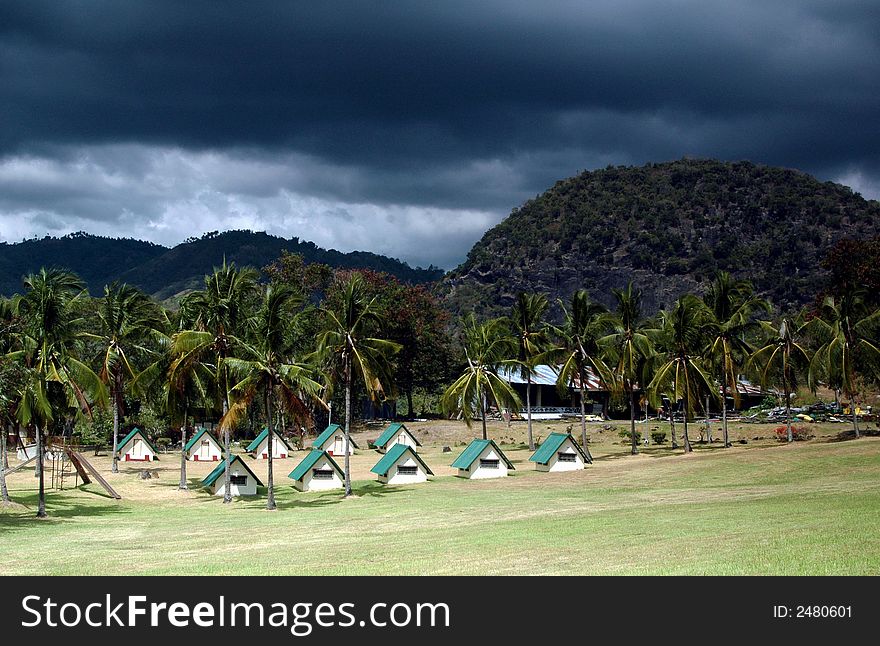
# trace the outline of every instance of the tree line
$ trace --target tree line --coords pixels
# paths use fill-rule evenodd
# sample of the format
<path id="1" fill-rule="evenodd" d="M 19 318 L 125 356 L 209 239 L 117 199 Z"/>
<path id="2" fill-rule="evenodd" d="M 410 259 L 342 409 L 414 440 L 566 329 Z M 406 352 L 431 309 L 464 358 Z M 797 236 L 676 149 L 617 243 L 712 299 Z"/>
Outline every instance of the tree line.
<path id="1" fill-rule="evenodd" d="M 415 391 L 434 391 L 444 382 L 453 350 L 446 330 L 450 318 L 426 288 L 402 283 L 390 275 L 369 271 L 334 270 L 322 264 L 305 264 L 301 256 L 286 253 L 262 271 L 225 262 L 204 278 L 203 287 L 181 297 L 175 309 L 167 309 L 130 284 L 107 284 L 101 297 L 91 298 L 82 279 L 67 270 L 43 269 L 24 278 L 24 294 L 0 300 L 0 413 L 4 469 L 7 464 L 7 429 L 26 429 L 36 438 L 38 455 L 44 453 L 48 437 L 73 436 L 100 442 L 102 422 L 108 427 L 113 472 L 118 472 L 120 430 L 138 425 L 153 437 L 177 434 L 183 447 L 197 419 L 216 420 L 226 454 L 224 503 L 232 501 L 229 472 L 232 438 L 261 427 L 304 433 L 327 420 L 333 402 L 343 411 L 346 444 L 358 399 L 381 402 L 403 394 L 413 412 Z M 37 459 L 39 486 L 38 517 L 46 516 L 42 463 Z M 267 508 L 275 508 L 271 443 Z M 185 458 L 181 456 L 180 489 L 187 487 Z M 351 493 L 349 460 L 345 462 L 345 491 Z M 8 500 L 4 477 L 3 498 Z"/>
<path id="2" fill-rule="evenodd" d="M 510 315 L 479 322 L 473 315 L 466 318 L 460 335 L 468 366 L 443 394 L 442 405 L 446 414 L 459 414 L 468 422 L 479 415 L 485 439 L 487 408 L 518 410 L 525 404 L 529 449 L 534 450 L 530 395 L 535 369 L 542 364 L 559 366 L 556 386 L 562 394 L 573 387 L 579 394 L 582 444 L 587 448 L 585 404 L 588 375 L 596 375 L 612 394 L 622 400 L 629 413 L 631 453 L 638 454 L 639 438 L 635 422 L 641 399 L 669 416 L 673 448 L 679 448 L 674 410 L 682 412 L 684 452 L 692 451 L 687 425 L 700 409 L 708 416 L 710 403 L 721 408 L 723 445 L 729 447 L 727 401 L 739 402 L 739 380 L 745 375 L 780 391 L 786 412 L 786 438 L 793 442 L 791 399 L 801 385 L 814 390 L 823 384 L 849 399 L 855 436 L 860 436 L 856 404 L 867 387 L 880 383 L 880 314 L 875 293 L 857 281 L 835 282 L 835 288 L 820 296 L 815 304 L 794 315 L 782 314 L 773 319 L 771 303 L 757 296 L 750 281 L 734 279 L 728 272 L 718 272 L 700 296 L 688 293 L 679 297 L 670 307 L 648 317 L 642 312 L 641 293 L 631 285 L 612 291 L 617 306 L 611 310 L 591 299 L 586 289 L 576 291 L 568 303 L 558 302 L 563 315 L 561 325 L 546 320 L 550 304 L 543 293 L 519 293 Z M 526 383 L 526 399 L 523 403 L 504 375 L 515 370 Z"/>
<path id="3" fill-rule="evenodd" d="M 302 434 L 320 426 L 340 409 L 346 445 L 361 403 L 406 400 L 408 416 L 414 416 L 416 392 L 423 394 L 422 411 L 461 416 L 468 424 L 480 418 L 484 438 L 489 409 L 519 411 L 523 404 L 501 370 L 517 370 L 527 383 L 525 402 L 529 447 L 535 449 L 529 398 L 534 371 L 539 364 L 559 366 L 557 387 L 580 394 L 582 443 L 587 450 L 585 405 L 587 376 L 594 373 L 629 409 L 632 453 L 639 452 L 634 413 L 642 397 L 659 409 L 666 400 L 674 448 L 678 448 L 673 407 L 683 410 L 683 450 L 691 451 L 687 424 L 707 399 L 721 403 L 724 446 L 729 446 L 726 401 L 738 398 L 737 381 L 745 373 L 780 389 L 788 412 L 787 437 L 792 440 L 790 398 L 799 386 L 829 385 L 854 402 L 865 387 L 880 377 L 877 298 L 867 281 L 871 271 L 852 271 L 843 254 L 830 255 L 832 282 L 812 306 L 795 315 L 773 315 L 770 304 L 756 295 L 750 283 L 719 272 L 701 295 L 686 294 L 652 317 L 643 314 L 640 292 L 631 286 L 614 291 L 616 307 L 608 310 L 580 289 L 558 307 L 562 315 L 552 318 L 546 295 L 521 293 L 508 316 L 480 321 L 473 313 L 454 323 L 428 287 L 407 285 L 388 275 L 370 271 L 338 270 L 286 253 L 261 271 L 224 262 L 205 277 L 202 287 L 181 297 L 174 308 L 166 308 L 130 284 L 108 284 L 99 298 L 90 297 L 82 280 L 67 270 L 45 269 L 24 278 L 24 294 L 0 300 L 0 424 L 9 429 L 27 428 L 36 439 L 38 455 L 45 450 L 48 437 L 79 435 L 83 443 L 109 436 L 113 472 L 117 472 L 119 431 L 137 425 L 153 436 L 175 437 L 184 446 L 197 418 L 216 421 L 226 453 L 224 502 L 231 502 L 229 463 L 232 439 L 263 427 Z M 38 516 L 46 516 L 42 463 L 37 459 L 39 486 Z M 267 508 L 275 508 L 270 432 Z M 351 495 L 350 463 L 345 452 L 345 495 Z M 187 487 L 185 458 L 181 455 L 180 489 Z M 6 431 L 0 447 L 6 467 Z M 0 481 L 4 500 L 9 500 L 4 478 Z M 853 425 L 858 436 L 858 422 L 853 404 Z"/>

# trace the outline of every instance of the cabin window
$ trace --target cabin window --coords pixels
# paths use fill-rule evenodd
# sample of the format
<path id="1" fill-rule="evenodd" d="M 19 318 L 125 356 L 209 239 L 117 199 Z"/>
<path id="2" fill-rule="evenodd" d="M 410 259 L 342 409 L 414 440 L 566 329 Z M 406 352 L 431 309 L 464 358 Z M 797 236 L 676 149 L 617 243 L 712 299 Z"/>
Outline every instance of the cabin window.
<path id="1" fill-rule="evenodd" d="M 500 462 L 498 459 L 480 459 L 480 467 L 488 469 L 498 469 Z"/>
<path id="2" fill-rule="evenodd" d="M 576 462 L 576 455 L 573 453 L 558 452 L 558 460 L 561 462 Z"/>
<path id="3" fill-rule="evenodd" d="M 210 446 L 210 442 L 208 440 L 205 440 L 201 441 L 201 447 L 206 448 L 207 448 Z"/>
<path id="4" fill-rule="evenodd" d="M 247 486 L 247 475 L 231 475 L 231 484 L 238 486 Z"/>
<path id="5" fill-rule="evenodd" d="M 334 473 L 332 469 L 313 469 L 313 478 L 320 480 L 332 480 Z"/>
<path id="6" fill-rule="evenodd" d="M 398 475 L 417 475 L 418 471 L 418 466 L 414 466 L 398 465 Z"/>

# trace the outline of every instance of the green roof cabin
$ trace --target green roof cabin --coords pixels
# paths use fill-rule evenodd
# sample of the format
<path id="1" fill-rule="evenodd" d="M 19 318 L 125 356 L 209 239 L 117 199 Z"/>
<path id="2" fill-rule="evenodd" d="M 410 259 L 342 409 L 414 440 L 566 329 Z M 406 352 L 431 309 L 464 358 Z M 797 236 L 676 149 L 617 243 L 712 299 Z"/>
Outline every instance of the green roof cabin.
<path id="1" fill-rule="evenodd" d="M 584 451 L 570 433 L 551 433 L 528 460 L 536 463 L 536 470 L 552 472 L 578 470 L 584 469 L 586 463 L 592 463 L 591 459 Z"/>
<path id="2" fill-rule="evenodd" d="M 118 453 L 122 461 L 129 461 L 148 462 L 158 460 L 158 451 L 141 430 L 135 427 L 118 445 Z"/>
<path id="3" fill-rule="evenodd" d="M 187 459 L 193 461 L 218 461 L 222 459 L 223 453 L 221 445 L 207 429 L 200 429 L 187 443 L 184 450 Z"/>
<path id="4" fill-rule="evenodd" d="M 458 476 L 469 479 L 479 479 L 505 477 L 515 468 L 494 441 L 490 439 L 483 440 L 475 438 L 456 459 L 451 466 L 458 469 Z"/>
<path id="5" fill-rule="evenodd" d="M 324 451 L 332 456 L 345 456 L 345 444 L 344 429 L 338 424 L 330 424 L 325 429 L 312 443 L 313 448 Z M 359 448 L 352 438 L 349 436 L 349 455 L 354 455 L 354 449 Z"/>
<path id="6" fill-rule="evenodd" d="M 370 471 L 378 475 L 378 481 L 384 484 L 407 484 L 426 482 L 428 475 L 433 475 L 432 471 L 411 446 L 403 444 L 393 444 L 377 464 Z"/>
<path id="7" fill-rule="evenodd" d="M 415 453 L 421 444 L 413 434 L 401 423 L 391 423 L 383 432 L 375 442 L 375 446 L 380 452 L 384 453 L 391 447 L 397 444 L 410 446 Z"/>
<path id="8" fill-rule="evenodd" d="M 264 428 L 260 434 L 246 447 L 246 451 L 250 453 L 254 459 L 268 459 L 268 429 Z M 273 459 L 286 459 L 292 451 L 292 449 L 285 439 L 276 431 L 272 432 L 272 453 Z"/>
<path id="9" fill-rule="evenodd" d="M 236 496 L 252 496 L 257 494 L 257 486 L 263 486 L 263 484 L 240 456 L 236 455 L 230 462 L 231 495 Z M 225 460 L 221 460 L 214 470 L 203 479 L 202 485 L 210 490 L 213 495 L 220 496 L 224 495 L 225 477 L 224 479 Z"/>
<path id="10" fill-rule="evenodd" d="M 294 487 L 300 491 L 314 491 L 343 488 L 344 480 L 344 473 L 328 452 L 318 449 L 313 449 L 306 456 L 294 469 L 288 476 L 294 481 Z"/>

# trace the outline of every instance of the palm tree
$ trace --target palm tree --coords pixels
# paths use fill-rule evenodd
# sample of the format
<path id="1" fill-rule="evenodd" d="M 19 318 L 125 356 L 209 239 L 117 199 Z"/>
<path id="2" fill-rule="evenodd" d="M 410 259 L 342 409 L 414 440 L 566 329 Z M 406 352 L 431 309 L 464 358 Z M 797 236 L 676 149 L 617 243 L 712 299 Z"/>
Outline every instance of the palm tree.
<path id="1" fill-rule="evenodd" d="M 148 370 L 156 370 L 158 374 L 167 376 L 163 383 L 164 407 L 172 423 L 180 425 L 181 444 L 179 490 L 187 490 L 186 455 L 185 449 L 191 410 L 197 407 L 210 407 L 212 385 L 216 372 L 209 366 L 193 357 L 193 361 L 174 364 L 173 369 L 164 362 L 156 362 Z M 138 376 L 138 381 L 147 374 L 146 370 Z"/>
<path id="2" fill-rule="evenodd" d="M 221 266 L 205 277 L 204 289 L 187 295 L 181 303 L 181 323 L 190 327 L 175 334 L 172 340 L 172 353 L 175 357 L 170 374 L 173 379 L 179 368 L 199 361 L 214 372 L 213 382 L 222 418 L 229 411 L 229 379 L 225 362 L 242 342 L 239 336 L 244 332 L 257 290 L 258 271 L 250 268 L 237 269 L 233 263 L 227 264 L 225 260 Z M 231 461 L 230 442 L 230 426 L 224 427 L 225 473 L 224 503 L 232 503 L 231 486 L 229 470 Z"/>
<path id="3" fill-rule="evenodd" d="M 684 401 L 684 434 L 685 452 L 692 452 L 688 434 L 688 420 L 694 409 L 694 404 L 699 401 L 701 395 L 708 395 L 717 399 L 718 394 L 704 358 L 699 354 L 706 346 L 706 336 L 711 324 L 711 313 L 703 302 L 691 293 L 678 298 L 671 312 L 661 312 L 660 328 L 656 334 L 659 338 L 659 345 L 666 350 L 648 387 L 654 397 L 668 388 L 670 402 Z"/>
<path id="4" fill-rule="evenodd" d="M 118 473 L 118 438 L 126 380 L 134 380 L 138 374 L 132 363 L 132 354 L 150 355 L 153 351 L 142 342 L 149 339 L 167 342 L 167 338 L 160 330 L 166 322 L 162 312 L 148 296 L 131 285 L 115 283 L 106 287 L 97 314 L 99 333 L 84 335 L 99 342 L 102 349 L 100 379 L 109 386 L 110 400 L 113 411 L 113 428 L 112 473 Z"/>
<path id="5" fill-rule="evenodd" d="M 863 375 L 877 376 L 880 372 L 880 345 L 877 340 L 880 336 L 880 310 L 872 313 L 866 303 L 867 292 L 862 288 L 853 288 L 843 292 L 839 300 L 830 295 L 824 299 L 816 315 L 804 324 L 802 331 L 816 339 L 820 344 L 811 361 L 808 374 L 810 387 L 814 389 L 819 379 L 824 378 L 830 383 L 837 384 L 849 399 L 855 437 L 860 437 L 856 411 L 856 397 L 858 393 L 858 376 Z"/>
<path id="6" fill-rule="evenodd" d="M 258 396 L 262 397 L 267 424 L 268 481 L 267 510 L 275 510 L 273 463 L 273 436 L 275 432 L 275 410 L 282 410 L 301 425 L 311 425 L 311 414 L 303 397 L 319 401 L 322 385 L 310 377 L 311 368 L 288 360 L 291 349 L 289 344 L 291 326 L 296 310 L 302 303 L 302 298 L 297 296 L 289 285 L 279 284 L 266 287 L 261 307 L 254 320 L 254 333 L 251 342 L 242 342 L 238 349 L 238 358 L 230 357 L 223 360 L 231 376 L 238 380 L 230 391 L 234 401 L 221 422 L 221 428 L 234 427 L 238 421 L 247 415 L 248 408 Z"/>
<path id="7" fill-rule="evenodd" d="M 3 504 L 11 503 L 8 492 L 5 473 L 9 466 L 8 461 L 7 430 L 16 427 L 15 413 L 17 402 L 15 395 L 20 389 L 27 376 L 27 371 L 20 363 L 7 359 L 5 355 L 14 349 L 18 327 L 18 320 L 14 312 L 13 304 L 10 300 L 0 297 L 0 498 Z"/>
<path id="8" fill-rule="evenodd" d="M 729 440 L 727 414 L 727 393 L 729 387 L 735 404 L 739 405 L 738 377 L 753 349 L 746 340 L 746 335 L 759 326 L 753 317 L 757 311 L 762 310 L 769 313 L 771 307 L 767 301 L 754 296 L 752 284 L 747 281 L 734 281 L 728 272 L 718 272 L 703 299 L 712 314 L 711 337 L 707 353 L 715 365 L 721 386 L 722 398 L 722 426 L 724 447 L 731 446 Z"/>
<path id="9" fill-rule="evenodd" d="M 548 310 L 549 304 L 545 294 L 533 294 L 519 293 L 512 312 L 511 321 L 518 340 L 518 351 L 517 356 L 521 366 L 520 371 L 521 377 L 526 378 L 526 404 L 528 445 L 531 451 L 535 450 L 533 435 L 530 393 L 532 377 L 536 363 L 535 359 L 545 347 L 548 341 L 546 328 L 543 324 L 543 318 Z"/>
<path id="10" fill-rule="evenodd" d="M 523 364 L 510 358 L 516 351 L 515 340 L 511 337 L 505 319 L 493 319 L 480 324 L 472 312 L 463 322 L 463 343 L 467 366 L 463 372 L 446 390 L 441 399 L 441 406 L 445 414 L 450 416 L 459 412 L 469 427 L 472 422 L 475 408 L 479 409 L 482 427 L 482 439 L 488 439 L 486 418 L 490 401 L 500 409 L 520 410 L 521 404 L 520 399 L 507 380 L 498 374 L 501 367 L 523 369 Z"/>
<path id="11" fill-rule="evenodd" d="M 0 296 L 0 495 L 3 503 L 8 504 L 10 500 L 6 482 L 5 471 L 8 467 L 8 455 L 6 442 L 7 436 L 7 425 L 14 425 L 16 400 L 13 395 L 21 381 L 23 369 L 19 364 L 5 359 L 5 355 L 13 349 L 17 323 L 12 302 Z"/>
<path id="12" fill-rule="evenodd" d="M 618 390 L 623 392 L 627 399 L 630 412 L 631 436 L 631 454 L 638 454 L 638 441 L 635 424 L 635 390 L 638 383 L 645 383 L 647 360 L 653 353 L 649 331 L 649 322 L 643 318 L 641 308 L 641 292 L 633 289 L 633 284 L 629 283 L 626 288 L 613 290 L 617 305 L 613 325 L 613 332 L 600 340 L 600 346 L 606 349 L 610 360 L 615 364 L 614 373 L 617 378 L 612 383 Z M 645 433 L 646 442 L 648 430 L 646 424 Z"/>
<path id="13" fill-rule="evenodd" d="M 760 322 L 767 336 L 764 345 L 753 353 L 748 362 L 749 366 L 757 366 L 760 371 L 761 382 L 765 385 L 777 381 L 782 387 L 785 400 L 787 435 L 788 442 L 794 441 L 791 426 L 791 393 L 797 389 L 799 375 L 810 363 L 809 356 L 798 340 L 797 332 L 800 326 L 788 318 L 783 319 L 778 329 L 766 322 Z"/>
<path id="14" fill-rule="evenodd" d="M 22 327 L 15 340 L 18 348 L 6 355 L 27 365 L 29 377 L 20 392 L 16 415 L 21 424 L 35 427 L 37 442 L 37 475 L 39 479 L 39 492 L 38 517 L 46 517 L 43 465 L 43 434 L 56 419 L 72 408 L 89 416 L 93 405 L 103 405 L 106 400 L 106 389 L 97 374 L 77 356 L 79 334 L 78 328 L 82 322 L 79 312 L 81 299 L 86 293 L 84 283 L 72 273 L 56 269 L 41 269 L 38 273 L 29 275 L 24 280 L 25 294 L 15 299 L 14 305 L 16 314 L 21 317 Z"/>
<path id="15" fill-rule="evenodd" d="M 600 339 L 610 330 L 611 319 L 606 309 L 601 305 L 592 301 L 586 290 L 578 290 L 573 294 L 569 309 L 560 301 L 560 306 L 564 313 L 564 321 L 561 327 L 553 326 L 552 330 L 556 339 L 556 345 L 540 356 L 539 360 L 561 366 L 557 379 L 557 387 L 560 392 L 566 392 L 576 384 L 580 394 L 581 426 L 581 443 L 587 455 L 591 457 L 587 444 L 585 403 L 588 375 L 591 371 L 607 384 L 612 383 L 613 379 L 611 372 L 602 357 L 603 351 L 599 344 Z"/>
<path id="16" fill-rule="evenodd" d="M 665 319 L 662 311 L 659 316 L 661 326 L 651 331 L 653 353 L 645 363 L 644 372 L 646 376 L 644 383 L 648 384 L 646 391 L 648 402 L 659 410 L 664 405 L 662 396 L 667 395 L 669 403 L 667 415 L 670 426 L 671 440 L 671 449 L 679 448 L 676 432 L 675 417 L 675 408 L 678 402 L 675 398 L 674 373 L 667 373 L 667 382 L 653 381 L 660 367 L 664 366 L 672 350 L 672 335 L 662 327 Z"/>
<path id="17" fill-rule="evenodd" d="M 375 298 L 368 299 L 361 274 L 353 273 L 341 285 L 340 300 L 336 308 L 322 307 L 320 311 L 324 318 L 324 329 L 318 336 L 317 351 L 312 355 L 315 362 L 323 362 L 334 369 L 332 375 L 341 379 L 345 386 L 345 408 L 344 429 L 345 447 L 344 476 L 346 497 L 352 495 L 350 472 L 350 438 L 352 386 L 356 376 L 361 377 L 367 395 L 375 399 L 385 396 L 385 388 L 393 388 L 392 358 L 402 347 L 397 343 L 373 336 L 381 326 Z"/>

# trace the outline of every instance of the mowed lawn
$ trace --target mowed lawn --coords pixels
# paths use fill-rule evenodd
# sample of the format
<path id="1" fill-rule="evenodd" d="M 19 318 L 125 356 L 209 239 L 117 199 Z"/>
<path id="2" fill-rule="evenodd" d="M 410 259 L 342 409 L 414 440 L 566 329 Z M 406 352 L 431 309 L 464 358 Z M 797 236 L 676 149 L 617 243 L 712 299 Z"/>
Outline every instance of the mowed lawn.
<path id="1" fill-rule="evenodd" d="M 97 485 L 48 492 L 49 520 L 32 518 L 37 498 L 32 469 L 10 477 L 13 498 L 24 505 L 0 511 L 0 532 L 9 555 L 0 562 L 0 574 L 739 574 L 880 574 L 880 438 L 866 438 L 856 441 L 737 446 L 728 450 L 703 445 L 689 457 L 658 448 L 631 458 L 616 441 L 593 446 L 596 462 L 580 473 L 552 474 L 534 472 L 526 449 L 504 446 L 517 468 L 515 476 L 491 482 L 455 479 L 449 465 L 461 448 L 442 454 L 440 445 L 426 446 L 423 455 L 438 475 L 428 484 L 394 487 L 371 482 L 369 469 L 379 457 L 374 451 L 361 451 L 354 460 L 356 498 L 343 500 L 338 492 L 298 493 L 285 477 L 302 456 L 276 461 L 278 512 L 264 511 L 265 496 L 227 504 L 195 488 L 210 466 L 190 465 L 190 492 L 177 491 L 178 455 L 162 456 L 157 479 L 141 480 L 129 464 L 109 479 L 125 498 L 118 502 L 103 495 Z M 107 458 L 94 459 L 103 472 L 110 471 Z M 265 476 L 265 463 L 256 463 L 256 473 Z"/>

